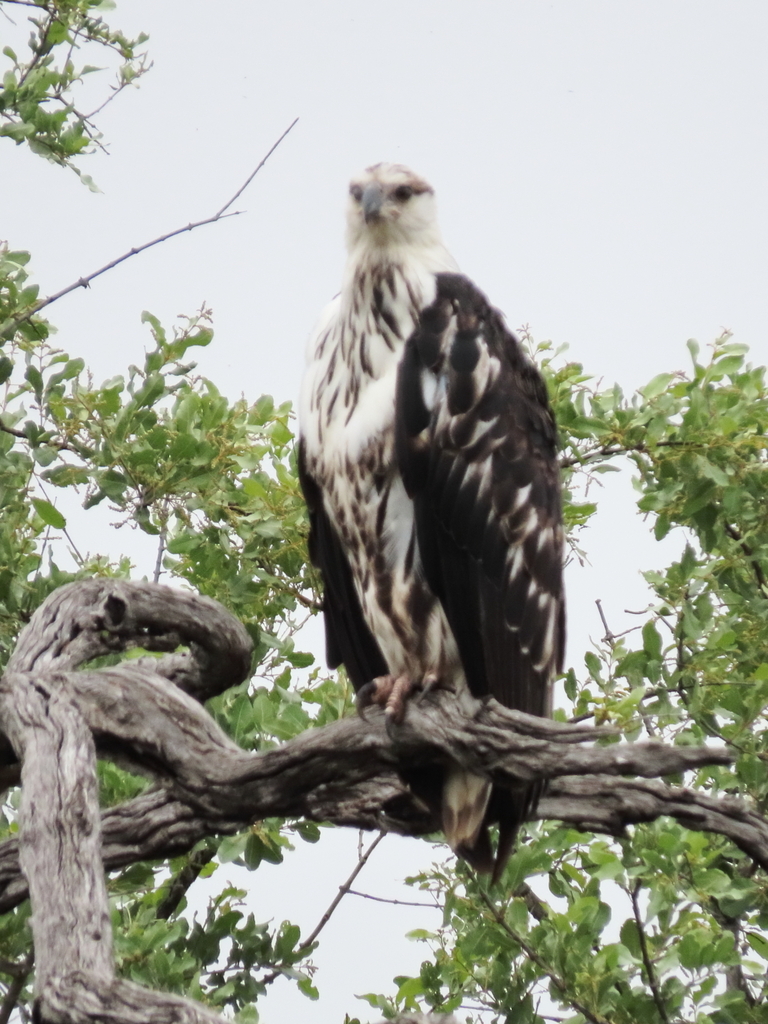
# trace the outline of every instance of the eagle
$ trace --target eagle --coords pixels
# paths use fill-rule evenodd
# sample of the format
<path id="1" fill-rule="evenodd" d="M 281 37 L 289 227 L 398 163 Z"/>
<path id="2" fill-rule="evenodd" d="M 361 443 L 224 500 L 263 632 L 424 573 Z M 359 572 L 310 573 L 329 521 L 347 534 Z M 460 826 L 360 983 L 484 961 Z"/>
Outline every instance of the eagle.
<path id="1" fill-rule="evenodd" d="M 358 705 L 381 704 L 396 721 L 403 717 L 410 692 L 444 688 L 455 692 L 471 714 L 479 701 L 492 697 L 505 706 L 538 716 L 550 714 L 552 679 L 561 669 L 564 645 L 563 536 L 556 428 L 543 379 L 504 320 L 473 282 L 462 274 L 441 240 L 432 186 L 404 165 L 381 163 L 368 168 L 350 183 L 347 211 L 347 260 L 341 290 L 324 312 L 309 342 L 299 407 L 298 473 L 310 515 L 309 553 L 322 578 L 327 661 L 331 669 L 343 665 L 358 695 Z M 473 866 L 498 878 L 512 850 L 519 826 L 533 812 L 542 784 L 524 782 L 517 791 L 503 789 L 453 764 L 412 769 L 404 779 L 438 816 L 450 846 Z M 489 830 L 498 823 L 499 841 L 494 852 Z"/>

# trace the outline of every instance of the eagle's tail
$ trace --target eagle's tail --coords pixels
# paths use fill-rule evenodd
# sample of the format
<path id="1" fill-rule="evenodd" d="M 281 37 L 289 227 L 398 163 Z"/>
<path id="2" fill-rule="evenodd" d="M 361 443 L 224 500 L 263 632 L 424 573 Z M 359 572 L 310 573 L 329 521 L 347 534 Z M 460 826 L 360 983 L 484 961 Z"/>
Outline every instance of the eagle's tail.
<path id="1" fill-rule="evenodd" d="M 446 774 L 442 796 L 442 809 L 443 829 L 447 840 L 452 849 L 480 871 L 490 871 L 493 866 L 493 856 L 483 823 L 492 791 L 491 783 L 487 779 L 457 767 L 452 767 Z"/>
<path id="2" fill-rule="evenodd" d="M 491 883 L 497 883 L 512 852 L 520 826 L 528 818 L 540 795 L 541 783 L 537 782 L 518 793 L 494 789 L 488 780 L 457 767 L 448 770 L 443 789 L 442 813 L 444 834 L 453 850 L 479 872 L 492 874 Z M 488 828 L 488 821 L 499 823 L 499 838 L 495 854 L 491 844 Z"/>

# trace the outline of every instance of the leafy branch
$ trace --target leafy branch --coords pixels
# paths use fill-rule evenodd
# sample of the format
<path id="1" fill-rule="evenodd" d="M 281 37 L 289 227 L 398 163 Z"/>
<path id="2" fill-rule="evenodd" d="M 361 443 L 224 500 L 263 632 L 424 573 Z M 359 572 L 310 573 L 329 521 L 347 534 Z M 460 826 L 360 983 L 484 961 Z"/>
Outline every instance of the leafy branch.
<path id="1" fill-rule="evenodd" d="M 20 3 L 16 0 L 4 0 L 33 8 L 41 16 L 30 18 L 34 30 L 30 42 L 31 56 L 25 62 L 7 45 L 2 51 L 12 64 L 2 77 L 0 92 L 0 135 L 12 139 L 18 145 L 25 143 L 36 153 L 60 165 L 72 169 L 91 190 L 97 190 L 91 178 L 80 171 L 72 161 L 79 155 L 88 152 L 91 145 L 101 146 L 99 132 L 92 119 L 112 99 L 128 85 L 136 83 L 151 67 L 140 48 L 147 39 L 144 34 L 132 39 L 109 27 L 102 17 L 93 15 L 99 0 L 46 0 L 40 3 Z M 74 53 L 83 47 L 99 49 L 118 56 L 117 85 L 112 88 L 111 95 L 88 115 L 78 110 L 70 95 L 74 86 L 86 76 L 100 70 L 89 63 L 76 68 L 73 61 Z"/>
<path id="2" fill-rule="evenodd" d="M 483 889 L 479 887 L 478 891 L 481 898 L 497 923 L 534 964 L 539 966 L 563 1000 L 569 1004 L 591 1024 L 611 1024 L 610 1020 L 601 1014 L 594 1012 L 580 1001 L 563 978 L 558 975 L 533 946 L 520 934 L 510 926 L 504 915 Z"/>

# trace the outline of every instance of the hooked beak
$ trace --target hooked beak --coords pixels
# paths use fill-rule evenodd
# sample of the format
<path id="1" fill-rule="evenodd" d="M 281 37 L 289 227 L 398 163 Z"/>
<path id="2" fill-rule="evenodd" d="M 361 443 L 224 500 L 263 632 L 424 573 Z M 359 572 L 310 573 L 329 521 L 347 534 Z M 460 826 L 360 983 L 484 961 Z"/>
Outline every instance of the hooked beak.
<path id="1" fill-rule="evenodd" d="M 379 220 L 384 199 L 383 191 L 380 185 L 376 183 L 370 183 L 364 189 L 361 200 L 363 213 L 366 223 L 370 223 Z"/>

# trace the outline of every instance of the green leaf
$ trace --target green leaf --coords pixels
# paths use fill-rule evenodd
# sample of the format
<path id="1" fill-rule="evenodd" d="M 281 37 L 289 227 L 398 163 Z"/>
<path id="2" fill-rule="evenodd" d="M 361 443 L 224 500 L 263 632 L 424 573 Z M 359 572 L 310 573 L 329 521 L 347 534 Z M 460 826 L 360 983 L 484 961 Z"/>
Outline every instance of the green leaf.
<path id="1" fill-rule="evenodd" d="M 768 960 L 768 939 L 766 936 L 754 931 L 748 931 L 745 936 L 751 948 L 765 960 Z"/>
<path id="2" fill-rule="evenodd" d="M 36 498 L 32 498 L 32 502 L 38 515 L 48 525 L 56 529 L 64 529 L 66 526 L 66 518 L 51 504 L 45 500 Z"/>
<path id="3" fill-rule="evenodd" d="M 657 660 L 660 660 L 662 656 L 662 640 L 657 628 L 653 622 L 650 621 L 645 623 L 642 629 L 643 645 L 643 649 L 648 656 Z"/>
<path id="4" fill-rule="evenodd" d="M 657 397 L 665 391 L 676 375 L 669 373 L 661 373 L 655 377 L 644 387 L 640 389 L 640 393 L 645 399 L 649 401 Z"/>
<path id="5" fill-rule="evenodd" d="M 29 364 L 25 373 L 25 378 L 32 387 L 36 398 L 39 402 L 41 400 L 43 391 L 43 378 L 38 368 Z"/>

